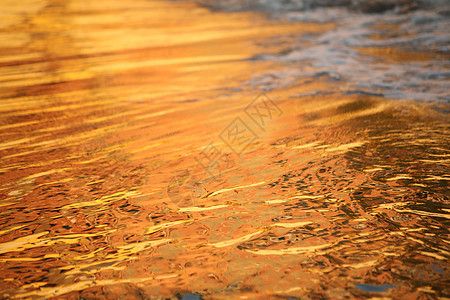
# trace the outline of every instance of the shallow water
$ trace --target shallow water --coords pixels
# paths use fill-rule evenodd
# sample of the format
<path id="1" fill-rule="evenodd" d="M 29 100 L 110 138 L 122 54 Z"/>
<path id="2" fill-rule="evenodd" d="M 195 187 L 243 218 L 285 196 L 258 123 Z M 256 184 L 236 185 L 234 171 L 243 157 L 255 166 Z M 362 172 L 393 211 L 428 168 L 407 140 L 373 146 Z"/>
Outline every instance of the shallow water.
<path id="1" fill-rule="evenodd" d="M 322 7 L 310 11 L 274 9 L 272 14 L 233 8 L 234 13 L 209 9 L 190 2 L 142 1 L 31 1 L 7 3 L 0 19 L 0 185 L 0 294 L 4 298 L 156 298 L 249 299 L 430 298 L 448 297 L 449 247 L 449 108 L 448 17 L 432 8 L 367 14 L 341 7 Z"/>

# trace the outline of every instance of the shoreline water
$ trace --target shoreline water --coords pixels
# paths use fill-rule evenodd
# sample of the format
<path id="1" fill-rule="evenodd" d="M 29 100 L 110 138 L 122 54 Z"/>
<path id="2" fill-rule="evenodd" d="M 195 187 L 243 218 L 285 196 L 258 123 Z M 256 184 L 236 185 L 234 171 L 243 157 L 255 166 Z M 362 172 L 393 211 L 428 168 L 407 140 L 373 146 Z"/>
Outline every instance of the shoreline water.
<path id="1" fill-rule="evenodd" d="M 200 0 L 195 2 L 212 10 L 228 11 L 231 12 L 256 11 L 266 13 L 273 15 L 278 13 L 298 11 L 310 11 L 319 8 L 345 8 L 352 11 L 357 12 L 376 14 L 387 12 L 403 13 L 419 9 L 427 9 L 436 10 L 441 13 L 448 13 L 449 5 L 447 1 L 443 0 L 390 0 L 386 1 L 372 0 L 340 0 L 336 1 L 324 0 L 319 1 L 305 0 L 290 0 L 286 1 L 280 0 L 269 1 L 265 0 L 252 0 L 248 1 L 238 0 L 228 0 L 219 2 L 211 0 Z M 185 0 L 171 0 L 176 2 L 187 1 Z"/>

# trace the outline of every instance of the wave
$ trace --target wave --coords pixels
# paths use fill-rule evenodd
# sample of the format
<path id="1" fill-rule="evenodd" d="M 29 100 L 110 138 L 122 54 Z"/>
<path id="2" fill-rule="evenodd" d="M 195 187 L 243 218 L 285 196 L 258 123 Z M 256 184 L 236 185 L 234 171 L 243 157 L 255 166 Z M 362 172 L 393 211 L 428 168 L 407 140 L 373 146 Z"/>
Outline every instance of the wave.
<path id="1" fill-rule="evenodd" d="M 387 11 L 405 12 L 417 9 L 437 9 L 445 12 L 449 12 L 449 2 L 445 0 L 355 0 L 267 0 L 225 0 L 221 1 L 209 0 L 201 0 L 197 2 L 214 10 L 237 11 L 261 11 L 273 14 L 290 11 L 303 11 L 310 10 L 322 7 L 345 7 L 351 10 L 367 13 L 381 13 Z"/>

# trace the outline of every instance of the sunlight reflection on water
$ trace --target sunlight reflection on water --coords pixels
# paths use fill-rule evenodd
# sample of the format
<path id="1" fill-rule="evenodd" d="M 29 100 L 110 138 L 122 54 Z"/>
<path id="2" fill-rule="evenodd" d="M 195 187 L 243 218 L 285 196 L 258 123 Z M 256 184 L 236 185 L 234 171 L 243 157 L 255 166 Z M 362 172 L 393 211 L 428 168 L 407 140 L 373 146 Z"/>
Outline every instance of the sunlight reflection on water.
<path id="1" fill-rule="evenodd" d="M 412 10 L 402 14 L 369 15 L 341 8 L 324 8 L 307 12 L 282 11 L 270 18 L 253 12 L 228 13 L 208 10 L 190 2 L 139 1 L 119 2 L 110 0 L 65 2 L 51 0 L 10 5 L 0 26 L 3 35 L 16 37 L 14 44 L 0 43 L 0 112 L 0 197 L 0 235 L 1 293 L 3 298 L 54 297 L 108 299 L 112 298 L 203 299 L 308 297 L 336 299 L 376 296 L 397 298 L 448 297 L 449 248 L 448 233 L 449 206 L 448 41 L 448 19 L 432 10 Z"/>

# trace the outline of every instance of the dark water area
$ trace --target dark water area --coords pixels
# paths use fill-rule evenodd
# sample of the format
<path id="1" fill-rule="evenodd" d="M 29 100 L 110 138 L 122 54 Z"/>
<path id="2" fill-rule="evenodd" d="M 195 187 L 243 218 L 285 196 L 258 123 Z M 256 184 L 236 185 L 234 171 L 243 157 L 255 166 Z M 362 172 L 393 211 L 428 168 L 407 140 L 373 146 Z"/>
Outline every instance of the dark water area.
<path id="1" fill-rule="evenodd" d="M 422 9 L 434 9 L 441 13 L 447 13 L 449 3 L 445 0 L 387 0 L 383 1 L 377 0 L 338 0 L 334 1 L 326 0 L 276 0 L 272 1 L 264 0 L 226 0 L 222 1 L 206 0 L 199 0 L 195 2 L 213 9 L 219 9 L 233 12 L 234 11 L 256 10 L 270 14 L 274 14 L 292 11 L 308 11 L 319 8 L 342 7 L 352 11 L 367 13 L 381 13 L 391 11 L 398 13 L 402 13 L 413 10 Z"/>
<path id="2" fill-rule="evenodd" d="M 287 68 L 281 72 L 271 72 L 265 76 L 258 74 L 254 81 L 262 81 L 261 87 L 269 90 L 275 87 L 264 83 L 273 82 L 272 78 L 289 83 L 300 77 L 323 76 L 341 86 L 349 92 L 364 93 L 380 95 L 395 99 L 412 99 L 426 101 L 450 102 L 448 95 L 450 75 L 450 36 L 448 28 L 450 28 L 450 3 L 446 1 L 375 1 L 371 0 L 363 1 L 307 1 L 303 0 L 279 1 L 266 1 L 262 0 L 246 1 L 198 1 L 204 5 L 213 9 L 235 12 L 248 10 L 264 12 L 271 18 L 282 20 L 333 24 L 334 29 L 316 34 L 294 34 L 270 41 L 279 47 L 277 53 L 261 53 L 253 59 L 278 62 Z"/>
<path id="3" fill-rule="evenodd" d="M 0 19 L 0 299 L 449 299 L 450 195 L 448 185 L 450 178 L 449 10 L 447 1 L 267 1 L 204 1 L 27 0 L 4 2 Z"/>

